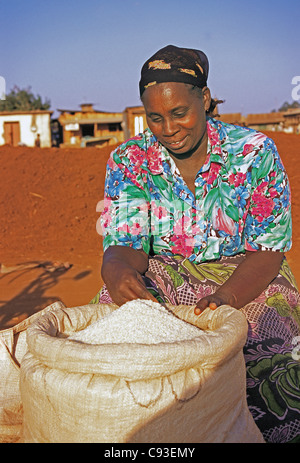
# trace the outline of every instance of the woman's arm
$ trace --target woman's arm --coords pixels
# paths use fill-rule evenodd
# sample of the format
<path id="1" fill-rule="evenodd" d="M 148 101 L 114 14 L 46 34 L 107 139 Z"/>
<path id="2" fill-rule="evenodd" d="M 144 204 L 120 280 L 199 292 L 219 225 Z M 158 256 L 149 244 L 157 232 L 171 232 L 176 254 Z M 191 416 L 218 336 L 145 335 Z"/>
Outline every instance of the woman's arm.
<path id="1" fill-rule="evenodd" d="M 148 268 L 148 255 L 142 250 L 136 250 L 130 247 L 114 245 L 107 248 L 104 254 L 101 272 L 103 280 L 106 285 L 111 297 L 116 304 L 120 306 L 126 302 L 135 299 L 145 299 L 157 301 L 146 288 L 142 276 Z"/>
<path id="2" fill-rule="evenodd" d="M 278 274 L 284 255 L 282 252 L 267 251 L 246 251 L 246 259 L 239 265 L 231 276 L 215 293 L 198 301 L 195 311 L 195 315 L 199 315 L 212 303 L 211 309 L 223 304 L 230 305 L 238 309 L 250 302 L 261 294 L 261 293 Z"/>

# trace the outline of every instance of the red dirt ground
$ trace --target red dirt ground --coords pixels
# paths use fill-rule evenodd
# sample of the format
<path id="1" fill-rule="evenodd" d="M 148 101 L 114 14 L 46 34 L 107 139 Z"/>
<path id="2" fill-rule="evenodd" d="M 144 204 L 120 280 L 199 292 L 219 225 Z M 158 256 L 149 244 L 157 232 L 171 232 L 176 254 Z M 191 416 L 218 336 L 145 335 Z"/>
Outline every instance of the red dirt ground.
<path id="1" fill-rule="evenodd" d="M 103 197 L 105 168 L 108 157 L 113 147 L 72 149 L 8 147 L 0 147 L 0 166 L 1 184 L 0 207 L 0 265 L 0 329 L 7 328 L 53 302 L 59 300 L 69 307 L 88 303 L 101 287 L 102 283 L 100 272 L 102 256 L 102 241 L 96 230 L 96 224 L 99 214 L 96 210 L 96 205 Z M 300 225 L 300 170 L 300 135 L 273 133 L 268 134 L 274 139 L 288 173 L 292 189 L 293 233 L 293 249 L 286 255 L 298 282 L 300 280 L 300 237 L 298 233 Z M 62 267 L 53 271 L 53 263 L 70 264 L 69 268 Z"/>

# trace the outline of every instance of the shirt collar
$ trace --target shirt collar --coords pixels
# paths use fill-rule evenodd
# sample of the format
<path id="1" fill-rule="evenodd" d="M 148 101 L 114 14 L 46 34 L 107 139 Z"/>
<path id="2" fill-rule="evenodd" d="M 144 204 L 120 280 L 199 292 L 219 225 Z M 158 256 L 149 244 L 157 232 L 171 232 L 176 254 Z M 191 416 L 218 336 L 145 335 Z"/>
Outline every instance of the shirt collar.
<path id="1" fill-rule="evenodd" d="M 220 135 L 217 125 L 217 121 L 211 118 L 208 118 L 207 121 L 208 144 L 207 150 L 208 156 L 206 163 L 209 162 L 209 163 L 214 162 L 224 165 L 225 164 L 225 160 L 221 142 Z"/>

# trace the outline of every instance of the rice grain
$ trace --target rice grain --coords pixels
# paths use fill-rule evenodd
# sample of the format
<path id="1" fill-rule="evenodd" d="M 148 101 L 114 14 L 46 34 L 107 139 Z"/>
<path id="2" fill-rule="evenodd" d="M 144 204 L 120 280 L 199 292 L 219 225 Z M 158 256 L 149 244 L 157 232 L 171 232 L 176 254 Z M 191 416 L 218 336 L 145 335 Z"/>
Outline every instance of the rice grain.
<path id="1" fill-rule="evenodd" d="M 84 329 L 69 337 L 69 340 L 77 341 L 88 344 L 134 343 L 151 344 L 180 341 L 192 339 L 201 335 L 202 331 L 198 328 L 178 318 L 170 311 L 158 303 L 146 300 L 137 299 L 126 303 L 111 313 Z"/>

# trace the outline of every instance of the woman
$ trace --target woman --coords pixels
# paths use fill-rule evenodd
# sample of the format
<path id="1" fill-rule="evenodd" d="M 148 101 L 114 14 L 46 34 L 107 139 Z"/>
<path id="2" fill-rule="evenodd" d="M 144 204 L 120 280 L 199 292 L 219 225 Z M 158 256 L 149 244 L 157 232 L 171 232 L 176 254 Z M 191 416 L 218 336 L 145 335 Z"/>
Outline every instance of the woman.
<path id="1" fill-rule="evenodd" d="M 244 311 L 249 325 L 248 339 L 244 349 L 248 382 L 247 395 L 249 407 L 266 440 L 273 442 L 296 441 L 300 433 L 299 396 L 299 362 L 292 357 L 293 340 L 299 334 L 300 304 L 295 282 L 283 254 L 291 248 L 291 208 L 289 182 L 276 148 L 272 140 L 253 130 L 222 123 L 210 117 L 216 105 L 207 86 L 208 60 L 202 51 L 167 46 L 147 60 L 141 71 L 140 92 L 149 128 L 143 133 L 124 143 L 113 152 L 108 162 L 105 191 L 105 208 L 101 219 L 104 232 L 104 251 L 102 276 L 105 283 L 97 300 L 101 302 L 114 302 L 119 305 L 136 298 L 150 299 L 177 304 L 195 305 L 195 314 L 200 315 L 205 308 L 213 309 L 225 303 Z"/>

